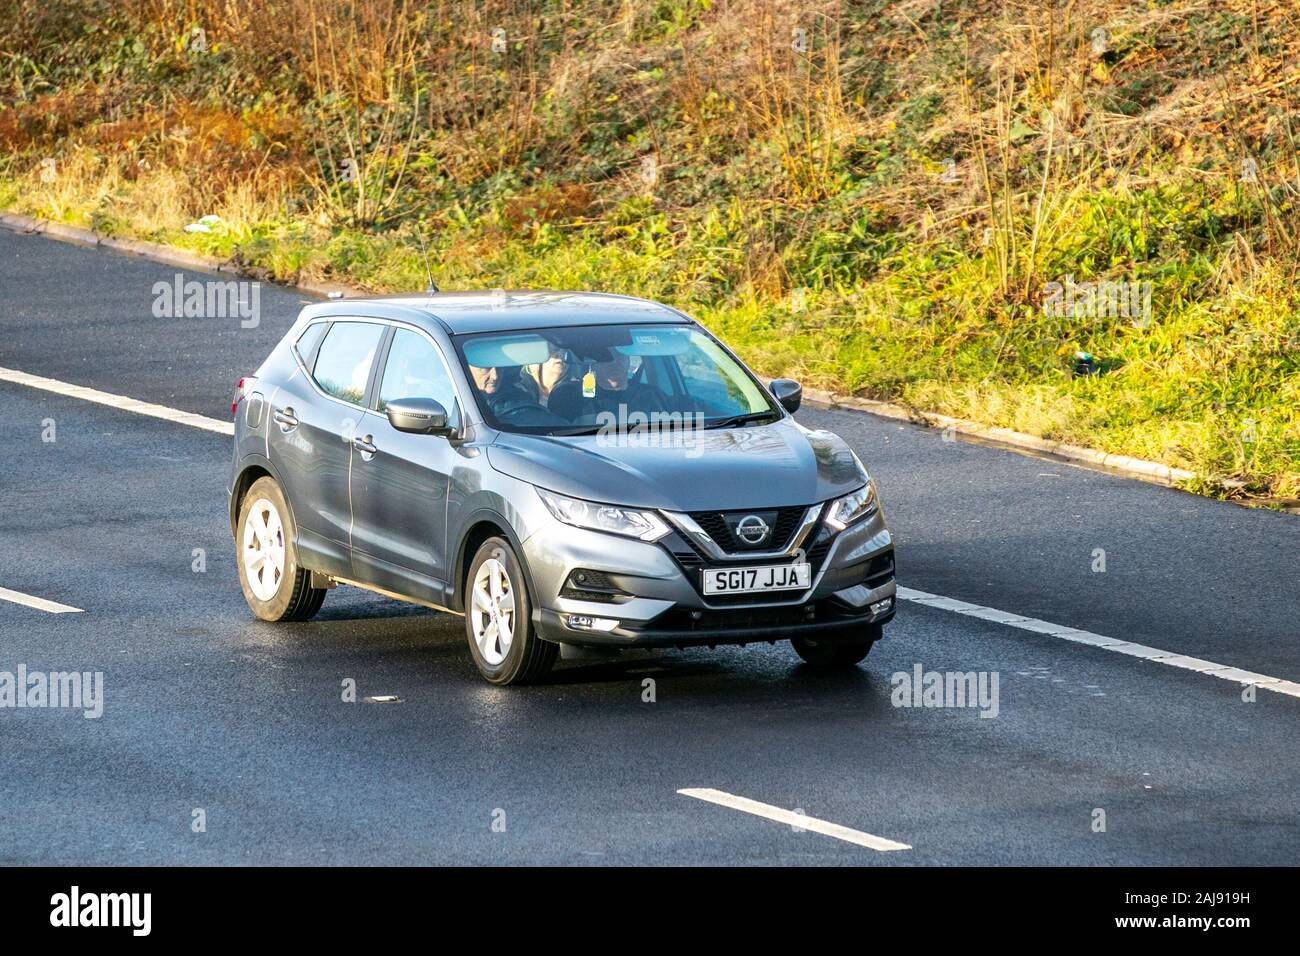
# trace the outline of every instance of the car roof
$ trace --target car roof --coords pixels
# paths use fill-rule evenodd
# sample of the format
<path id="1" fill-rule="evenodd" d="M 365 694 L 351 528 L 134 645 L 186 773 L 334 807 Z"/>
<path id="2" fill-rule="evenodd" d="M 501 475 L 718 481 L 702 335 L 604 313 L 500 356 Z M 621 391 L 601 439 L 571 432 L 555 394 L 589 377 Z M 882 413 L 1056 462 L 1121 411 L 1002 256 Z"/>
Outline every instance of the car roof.
<path id="1" fill-rule="evenodd" d="M 347 315 L 350 308 L 364 302 L 368 306 L 391 306 L 425 313 L 439 320 L 449 333 L 456 334 L 572 326 L 645 322 L 666 323 L 690 323 L 691 319 L 672 307 L 639 298 L 603 293 L 554 291 L 495 290 L 402 295 L 377 298 L 332 300 L 326 306 L 312 309 L 314 315 Z"/>

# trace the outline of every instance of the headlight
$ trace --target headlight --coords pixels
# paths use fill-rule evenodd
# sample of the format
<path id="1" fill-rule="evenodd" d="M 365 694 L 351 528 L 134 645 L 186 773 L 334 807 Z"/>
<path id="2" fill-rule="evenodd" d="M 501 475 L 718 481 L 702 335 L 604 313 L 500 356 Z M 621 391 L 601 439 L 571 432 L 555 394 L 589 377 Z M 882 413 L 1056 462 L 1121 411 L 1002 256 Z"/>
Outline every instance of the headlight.
<path id="1" fill-rule="evenodd" d="M 833 501 L 825 519 L 826 523 L 837 530 L 842 530 L 851 524 L 877 511 L 876 493 L 873 480 L 868 479 L 868 483 L 858 490 Z"/>
<path id="2" fill-rule="evenodd" d="M 671 529 L 653 512 L 585 501 L 538 488 L 537 492 L 554 517 L 561 522 L 580 528 L 617 534 L 647 541 L 655 541 L 667 534 Z"/>

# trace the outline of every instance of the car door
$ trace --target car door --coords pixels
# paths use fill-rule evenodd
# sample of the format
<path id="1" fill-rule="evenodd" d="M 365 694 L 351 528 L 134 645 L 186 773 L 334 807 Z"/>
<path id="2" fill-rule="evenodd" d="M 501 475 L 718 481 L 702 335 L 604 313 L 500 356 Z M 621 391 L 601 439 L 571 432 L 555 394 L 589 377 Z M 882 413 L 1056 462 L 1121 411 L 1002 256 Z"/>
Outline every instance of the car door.
<path id="1" fill-rule="evenodd" d="M 353 519 L 352 534 L 354 565 L 359 580 L 436 604 L 444 604 L 448 579 L 447 532 L 447 501 L 449 480 L 458 455 L 446 436 L 400 432 L 391 426 L 385 414 L 386 403 L 403 398 L 433 398 L 444 406 L 453 427 L 459 425 L 460 410 L 454 385 L 441 349 L 425 331 L 395 325 L 386 355 L 377 372 L 372 411 L 367 412 L 354 454 L 351 481 Z"/>
<path id="2" fill-rule="evenodd" d="M 330 323 L 305 374 L 295 375 L 273 395 L 269 436 L 270 458 L 279 471 L 297 525 L 300 550 L 312 554 L 321 569 L 347 577 L 352 572 L 349 551 L 351 512 L 349 497 L 349 475 L 357 426 L 366 413 L 364 408 L 379 346 L 387 327 L 378 323 L 338 319 Z"/>

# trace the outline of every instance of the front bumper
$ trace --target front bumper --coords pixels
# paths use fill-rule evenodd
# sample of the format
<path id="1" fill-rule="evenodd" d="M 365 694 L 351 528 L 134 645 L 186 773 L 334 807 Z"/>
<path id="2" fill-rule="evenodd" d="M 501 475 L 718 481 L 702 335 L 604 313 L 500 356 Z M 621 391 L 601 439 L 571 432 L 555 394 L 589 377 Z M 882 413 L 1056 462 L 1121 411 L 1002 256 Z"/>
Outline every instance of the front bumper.
<path id="1" fill-rule="evenodd" d="M 793 558 L 718 562 L 706 556 L 676 532 L 653 544 L 580 529 L 558 523 L 536 530 L 522 543 L 535 594 L 534 624 L 543 639 L 567 644 L 616 647 L 708 645 L 782 640 L 797 637 L 860 639 L 864 630 L 891 620 L 896 610 L 893 540 L 880 511 L 839 533 L 820 523 L 805 542 L 804 559 L 813 566 L 811 587 L 787 594 L 704 596 L 700 588 L 703 568 L 789 563 Z M 570 574 L 579 568 L 601 572 L 620 593 L 593 600 L 563 595 Z M 593 629 L 569 625 L 572 616 L 606 622 Z"/>

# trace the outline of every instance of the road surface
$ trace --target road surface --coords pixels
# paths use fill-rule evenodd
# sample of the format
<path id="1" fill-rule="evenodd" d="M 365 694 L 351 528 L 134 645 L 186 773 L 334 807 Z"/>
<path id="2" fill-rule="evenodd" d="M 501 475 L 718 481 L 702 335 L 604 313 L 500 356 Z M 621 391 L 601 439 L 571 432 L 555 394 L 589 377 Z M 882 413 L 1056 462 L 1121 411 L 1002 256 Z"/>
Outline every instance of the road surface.
<path id="1" fill-rule="evenodd" d="M 1296 864 L 1300 849 L 1300 643 L 1300 520 L 964 442 L 865 414 L 804 408 L 797 418 L 846 437 L 875 475 L 898 545 L 899 584 L 914 593 L 860 669 L 828 678 L 803 666 L 787 644 L 676 651 L 617 663 L 564 662 L 546 685 L 502 690 L 483 683 L 472 668 L 460 619 L 339 587 L 312 623 L 273 626 L 253 620 L 240 595 L 225 507 L 231 439 L 219 433 L 0 377 L 0 670 L 103 672 L 103 717 L 57 708 L 0 709 L 0 864 L 1140 864 Z M 154 318 L 153 288 L 178 270 L 141 259 L 0 230 L 0 367 L 227 422 L 233 382 L 255 369 L 307 300 L 293 291 L 262 285 L 260 321 Z M 894 706 L 894 676 L 921 670 L 998 676 L 997 708 Z M 400 703 L 343 703 L 343 681 L 354 680 L 359 697 L 396 696 Z"/>

